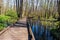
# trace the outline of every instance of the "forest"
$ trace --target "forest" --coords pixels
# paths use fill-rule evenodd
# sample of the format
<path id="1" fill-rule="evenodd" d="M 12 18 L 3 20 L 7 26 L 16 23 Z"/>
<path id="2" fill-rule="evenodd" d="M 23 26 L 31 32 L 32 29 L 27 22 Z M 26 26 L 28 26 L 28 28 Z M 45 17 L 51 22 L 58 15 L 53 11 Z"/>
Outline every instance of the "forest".
<path id="1" fill-rule="evenodd" d="M 45 29 L 48 28 L 49 29 L 51 33 L 54 37 L 55 38 L 59 40 L 60 40 L 60 0 L 0 0 L 0 31 L 1 31 L 8 26 L 15 23 L 16 21 L 22 18 L 27 17 L 33 17 L 29 20 L 33 20 L 31 22 L 31 24 L 39 20 L 40 21 L 39 24 L 43 25 Z"/>

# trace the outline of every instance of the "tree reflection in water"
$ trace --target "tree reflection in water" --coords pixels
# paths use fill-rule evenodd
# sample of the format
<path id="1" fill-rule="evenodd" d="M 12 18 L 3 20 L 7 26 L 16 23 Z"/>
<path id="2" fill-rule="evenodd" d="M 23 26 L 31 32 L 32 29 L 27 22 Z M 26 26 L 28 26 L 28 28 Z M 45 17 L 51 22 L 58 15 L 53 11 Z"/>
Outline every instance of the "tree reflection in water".
<path id="1" fill-rule="evenodd" d="M 34 35 L 35 39 L 36 40 L 53 40 L 53 37 L 51 35 L 49 30 L 48 29 L 47 27 L 44 34 L 44 26 L 42 25 L 38 25 L 38 22 L 36 22 L 36 23 L 32 25 L 32 31 Z M 44 37 L 44 35 L 45 35 L 45 36 Z"/>

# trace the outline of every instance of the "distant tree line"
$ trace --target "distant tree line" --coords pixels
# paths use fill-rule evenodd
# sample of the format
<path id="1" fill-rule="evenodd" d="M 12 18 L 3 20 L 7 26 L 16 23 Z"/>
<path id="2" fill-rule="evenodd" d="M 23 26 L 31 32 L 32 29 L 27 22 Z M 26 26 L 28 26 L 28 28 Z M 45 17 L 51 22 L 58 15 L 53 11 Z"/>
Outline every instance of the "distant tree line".
<path id="1" fill-rule="evenodd" d="M 5 12 L 11 9 L 15 11 L 16 11 L 16 4 L 15 0 L 0 0 L 0 14 L 5 13 L 7 13 Z"/>

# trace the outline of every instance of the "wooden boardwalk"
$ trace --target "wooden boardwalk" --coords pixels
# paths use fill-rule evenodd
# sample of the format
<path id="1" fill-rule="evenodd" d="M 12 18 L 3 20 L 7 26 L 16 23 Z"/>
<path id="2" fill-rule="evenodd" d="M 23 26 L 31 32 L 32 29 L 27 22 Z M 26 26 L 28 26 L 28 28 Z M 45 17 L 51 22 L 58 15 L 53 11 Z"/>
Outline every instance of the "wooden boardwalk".
<path id="1" fill-rule="evenodd" d="M 14 26 L 12 27 L 11 27 L 1 35 L 0 36 L 0 40 L 28 40 L 28 34 L 27 27 L 18 27 Z M 24 19 L 18 20 L 21 22 L 26 23 L 26 18 L 22 18 Z"/>

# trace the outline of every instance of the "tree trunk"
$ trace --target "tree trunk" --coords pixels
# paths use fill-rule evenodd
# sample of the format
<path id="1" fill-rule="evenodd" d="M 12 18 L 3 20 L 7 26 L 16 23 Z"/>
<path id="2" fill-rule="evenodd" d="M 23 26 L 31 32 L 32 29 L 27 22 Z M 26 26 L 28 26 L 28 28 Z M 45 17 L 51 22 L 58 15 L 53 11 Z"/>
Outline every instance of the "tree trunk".
<path id="1" fill-rule="evenodd" d="M 57 2 L 58 6 L 58 10 L 59 18 L 58 16 L 59 26 L 59 31 L 60 29 L 60 0 L 58 1 Z"/>
<path id="2" fill-rule="evenodd" d="M 1 15 L 2 7 L 2 0 L 0 0 L 0 13 Z"/>
<path id="3" fill-rule="evenodd" d="M 22 18 L 23 6 L 23 0 L 16 0 L 16 10 L 19 18 Z"/>
<path id="4" fill-rule="evenodd" d="M 20 18 L 22 18 L 23 8 L 23 0 L 20 0 L 20 11 L 19 9 Z"/>
<path id="5" fill-rule="evenodd" d="M 58 3 L 58 15 L 59 13 L 58 21 L 60 21 L 60 0 L 56 3 Z"/>

